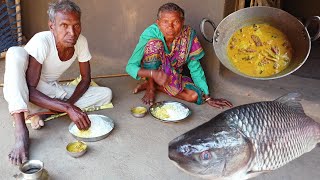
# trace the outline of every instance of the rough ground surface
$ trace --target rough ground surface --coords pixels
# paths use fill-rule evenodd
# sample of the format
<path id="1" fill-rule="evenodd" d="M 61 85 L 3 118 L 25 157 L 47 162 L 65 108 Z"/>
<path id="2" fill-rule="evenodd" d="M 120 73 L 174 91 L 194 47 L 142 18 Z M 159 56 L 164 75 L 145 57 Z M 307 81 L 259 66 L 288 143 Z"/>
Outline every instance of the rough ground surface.
<path id="1" fill-rule="evenodd" d="M 142 92 L 134 96 L 131 92 L 138 82 L 129 77 L 97 79 L 98 84 L 110 87 L 113 91 L 113 109 L 102 110 L 94 113 L 110 116 L 115 122 L 115 128 L 108 138 L 101 141 L 88 143 L 90 149 L 84 156 L 76 159 L 71 157 L 66 153 L 65 146 L 75 139 L 67 132 L 70 121 L 67 116 L 46 122 L 46 126 L 38 131 L 30 129 L 31 144 L 30 151 L 30 159 L 37 159 L 43 161 L 51 179 L 67 179 L 71 180 L 78 179 L 117 179 L 121 180 L 128 179 L 157 179 L 161 180 L 178 179 L 198 179 L 179 170 L 168 160 L 168 142 L 177 136 L 209 120 L 221 111 L 205 105 L 200 106 L 189 103 L 185 103 L 193 112 L 190 118 L 180 123 L 170 124 L 159 122 L 148 115 L 140 119 L 132 117 L 129 112 L 131 107 L 141 105 Z M 223 71 L 222 83 L 218 83 L 214 93 L 215 97 L 223 97 L 230 100 L 236 106 L 242 104 L 264 100 L 272 100 L 290 91 L 300 91 L 304 96 L 303 105 L 307 114 L 319 121 L 320 116 L 319 107 L 320 98 L 319 94 L 320 84 L 318 80 L 306 79 L 291 75 L 280 80 L 266 81 L 256 81 L 241 78 L 227 71 Z M 277 170 L 255 178 L 257 180 L 299 180 L 303 179 L 316 180 L 320 177 L 319 164 L 320 147 L 315 149 Z M 7 156 L 14 142 L 12 120 L 8 112 L 6 103 L 3 97 L 2 88 L 0 88 L 0 153 L 0 179 L 13 179 L 19 172 L 18 168 L 9 164 Z M 96 62 L 91 64 L 94 70 L 93 76 L 107 73 L 100 63 Z M 77 69 L 75 65 L 63 78 L 75 77 Z M 0 82 L 3 82 L 4 60 L 0 60 Z M 177 100 L 160 93 L 156 101 L 167 100 Z M 108 70 L 108 75 L 124 71 L 119 69 Z M 104 61 L 104 67 L 108 67 Z"/>

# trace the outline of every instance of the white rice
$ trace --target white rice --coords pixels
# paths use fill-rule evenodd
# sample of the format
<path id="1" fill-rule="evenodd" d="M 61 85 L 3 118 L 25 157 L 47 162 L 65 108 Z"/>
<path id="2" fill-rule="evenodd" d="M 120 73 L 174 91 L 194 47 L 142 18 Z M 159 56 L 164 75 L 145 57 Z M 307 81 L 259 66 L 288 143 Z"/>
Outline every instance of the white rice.
<path id="1" fill-rule="evenodd" d="M 154 108 L 153 114 L 158 118 L 164 120 L 172 121 L 179 120 L 186 118 L 188 116 L 189 110 L 190 109 L 186 108 L 180 104 L 178 103 L 168 103 L 164 105 L 163 106 Z"/>
<path id="2" fill-rule="evenodd" d="M 70 132 L 74 135 L 78 137 L 85 138 L 89 138 L 98 137 L 106 134 L 112 130 L 113 128 L 110 123 L 109 123 L 102 119 L 102 117 L 98 116 L 89 116 L 91 123 L 91 125 L 89 129 L 84 131 L 79 130 L 75 124 L 70 130 Z"/>

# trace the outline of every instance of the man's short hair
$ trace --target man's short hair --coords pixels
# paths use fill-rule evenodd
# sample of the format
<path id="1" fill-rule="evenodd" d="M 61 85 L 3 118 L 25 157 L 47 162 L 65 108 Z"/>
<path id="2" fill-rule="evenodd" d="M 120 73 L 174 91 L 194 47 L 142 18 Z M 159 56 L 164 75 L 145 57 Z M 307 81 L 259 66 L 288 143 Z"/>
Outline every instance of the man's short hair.
<path id="1" fill-rule="evenodd" d="M 58 1 L 51 3 L 49 3 L 49 7 L 47 12 L 49 17 L 49 19 L 52 23 L 53 22 L 55 21 L 55 17 L 57 12 L 76 12 L 81 18 L 81 11 L 80 7 L 73 2 L 69 0 L 58 0 Z"/>
<path id="2" fill-rule="evenodd" d="M 176 4 L 174 3 L 167 3 L 165 4 L 164 4 L 158 9 L 157 18 L 160 19 L 161 13 L 164 12 L 176 12 L 180 13 L 180 16 L 183 20 L 184 18 L 184 10 Z"/>

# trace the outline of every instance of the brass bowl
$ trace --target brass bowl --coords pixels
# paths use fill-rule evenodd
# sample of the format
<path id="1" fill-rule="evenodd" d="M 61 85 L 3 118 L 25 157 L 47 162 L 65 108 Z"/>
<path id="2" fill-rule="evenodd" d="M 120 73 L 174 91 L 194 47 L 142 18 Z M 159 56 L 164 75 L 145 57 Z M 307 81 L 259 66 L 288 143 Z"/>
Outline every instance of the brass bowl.
<path id="1" fill-rule="evenodd" d="M 144 117 L 147 113 L 148 112 L 147 108 L 146 108 L 142 106 L 138 106 L 131 109 L 131 114 L 135 117 L 140 118 Z"/>
<path id="2" fill-rule="evenodd" d="M 21 172 L 23 178 L 26 179 L 37 179 L 41 177 L 44 169 L 44 163 L 42 161 L 38 160 L 29 160 L 20 165 L 19 169 Z"/>
<path id="3" fill-rule="evenodd" d="M 69 155 L 75 158 L 81 157 L 82 156 L 87 152 L 87 148 L 88 148 L 87 144 L 81 141 L 77 141 L 69 143 L 66 147 L 66 149 Z"/>

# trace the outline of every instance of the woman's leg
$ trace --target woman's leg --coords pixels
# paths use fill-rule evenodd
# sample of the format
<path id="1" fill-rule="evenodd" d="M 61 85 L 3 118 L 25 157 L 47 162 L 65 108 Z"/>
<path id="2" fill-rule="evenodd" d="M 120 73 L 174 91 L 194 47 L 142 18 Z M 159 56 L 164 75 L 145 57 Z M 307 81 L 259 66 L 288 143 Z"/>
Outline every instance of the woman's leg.
<path id="1" fill-rule="evenodd" d="M 198 101 L 198 93 L 195 91 L 190 89 L 184 88 L 184 90 L 176 95 L 177 96 L 173 96 L 175 97 L 182 100 L 190 102 L 195 103 Z M 158 90 L 164 93 L 168 93 L 164 90 L 164 87 L 157 86 L 157 90 Z"/>
<path id="2" fill-rule="evenodd" d="M 142 67 L 145 69 L 154 70 L 159 69 L 159 68 L 161 64 L 161 59 L 163 58 L 164 52 L 164 47 L 162 41 L 158 39 L 150 39 L 145 48 L 144 56 L 142 62 Z M 134 89 L 133 93 L 137 93 L 141 91 L 146 90 L 145 94 L 142 99 L 143 103 L 148 104 L 146 105 L 151 105 L 153 104 L 155 100 L 156 90 L 156 85 L 153 79 L 152 78 L 148 78 L 144 83 L 140 84 Z"/>

